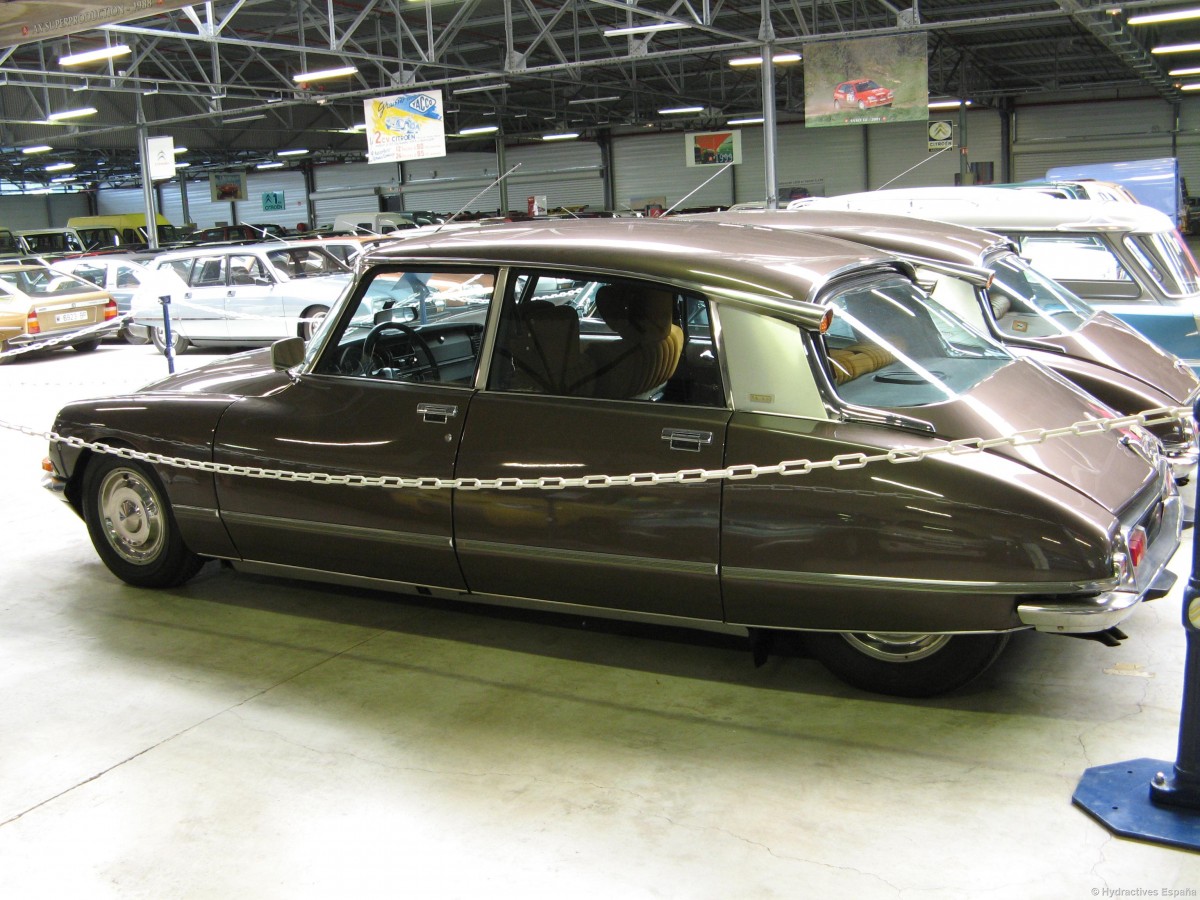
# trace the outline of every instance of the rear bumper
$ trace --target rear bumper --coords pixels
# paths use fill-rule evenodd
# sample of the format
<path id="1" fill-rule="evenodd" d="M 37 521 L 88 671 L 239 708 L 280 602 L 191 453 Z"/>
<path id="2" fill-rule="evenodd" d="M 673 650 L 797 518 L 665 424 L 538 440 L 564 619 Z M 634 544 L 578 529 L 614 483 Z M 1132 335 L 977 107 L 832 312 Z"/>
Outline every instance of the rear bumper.
<path id="1" fill-rule="evenodd" d="M 1162 516 L 1155 535 L 1133 577 L 1131 584 L 1124 584 L 1118 589 L 1081 599 L 1043 600 L 1018 604 L 1017 611 L 1020 622 L 1039 631 L 1062 634 L 1085 634 L 1103 631 L 1115 626 L 1131 614 L 1142 600 L 1161 595 L 1168 580 L 1165 575 L 1167 565 L 1179 546 L 1184 512 L 1183 501 L 1172 485 L 1162 502 Z"/>

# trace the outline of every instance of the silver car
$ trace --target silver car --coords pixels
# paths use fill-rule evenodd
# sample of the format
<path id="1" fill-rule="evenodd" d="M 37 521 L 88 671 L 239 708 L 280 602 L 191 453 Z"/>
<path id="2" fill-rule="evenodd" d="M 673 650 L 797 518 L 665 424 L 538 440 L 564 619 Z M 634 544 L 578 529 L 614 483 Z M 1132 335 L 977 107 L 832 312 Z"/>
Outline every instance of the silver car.
<path id="1" fill-rule="evenodd" d="M 160 351 L 166 352 L 165 307 L 169 312 L 173 352 L 179 354 L 191 346 L 265 346 L 281 338 L 298 336 L 308 341 L 349 282 L 352 274 L 339 260 L 319 246 L 262 244 L 189 248 L 162 254 L 151 264 L 152 279 L 133 299 L 134 322 L 149 327 L 151 338 Z"/>

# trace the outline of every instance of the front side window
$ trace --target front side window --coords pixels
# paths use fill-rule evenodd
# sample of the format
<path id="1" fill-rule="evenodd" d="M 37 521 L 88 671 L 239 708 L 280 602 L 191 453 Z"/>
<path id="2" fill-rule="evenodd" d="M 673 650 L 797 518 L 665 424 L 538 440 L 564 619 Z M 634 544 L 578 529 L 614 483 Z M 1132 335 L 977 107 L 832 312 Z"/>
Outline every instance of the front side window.
<path id="1" fill-rule="evenodd" d="M 1194 258 L 1178 233 L 1173 231 L 1169 233 L 1128 234 L 1125 238 L 1125 245 L 1164 293 L 1172 297 L 1181 297 L 1200 291 L 1200 271 Z"/>
<path id="2" fill-rule="evenodd" d="M 706 300 L 665 285 L 543 271 L 514 272 L 501 313 L 488 387 L 492 390 L 598 399 L 650 401 L 720 407 L 725 404 Z"/>
<path id="3" fill-rule="evenodd" d="M 1036 269 L 1050 278 L 1060 281 L 1100 281 L 1132 283 L 1133 279 L 1117 256 L 1099 236 L 1069 233 L 1055 234 L 1039 234 L 1016 236 L 1022 256 Z"/>
<path id="4" fill-rule="evenodd" d="M 888 408 L 912 407 L 947 401 L 965 394 L 990 375 L 1013 361 L 1003 348 L 977 332 L 920 292 L 910 281 L 897 277 L 860 282 L 836 293 L 829 302 L 834 310 L 834 318 L 824 337 L 829 371 L 838 396 L 847 403 L 862 406 Z"/>
<path id="5" fill-rule="evenodd" d="M 269 284 L 270 280 L 260 259 L 252 254 L 234 254 L 229 257 L 228 274 L 230 285 L 240 285 Z"/>
<path id="6" fill-rule="evenodd" d="M 1053 280 L 1032 267 L 1019 257 L 1010 253 L 995 258 L 987 264 L 994 274 L 991 286 L 987 290 L 989 305 L 1000 333 L 1017 337 L 1041 337 L 1058 334 L 1067 334 L 1077 331 L 1094 313 L 1090 306 Z"/>
<path id="7" fill-rule="evenodd" d="M 472 385 L 478 365 L 484 328 L 496 281 L 494 270 L 454 268 L 436 269 L 381 266 L 367 272 L 356 287 L 353 300 L 340 312 L 327 340 L 311 344 L 320 354 L 313 368 L 314 373 L 399 382 Z"/>

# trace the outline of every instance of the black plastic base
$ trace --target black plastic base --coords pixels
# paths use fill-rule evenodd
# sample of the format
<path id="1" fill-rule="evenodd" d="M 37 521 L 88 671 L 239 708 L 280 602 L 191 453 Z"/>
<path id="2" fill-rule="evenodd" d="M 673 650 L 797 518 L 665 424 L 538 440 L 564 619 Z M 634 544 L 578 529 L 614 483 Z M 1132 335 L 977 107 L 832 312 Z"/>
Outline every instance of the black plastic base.
<path id="1" fill-rule="evenodd" d="M 1074 802 L 1119 836 L 1200 852 L 1200 811 L 1156 804 L 1151 800 L 1151 784 L 1157 773 L 1164 773 L 1169 778 L 1174 769 L 1174 762 L 1144 758 L 1086 769 L 1072 798 Z"/>

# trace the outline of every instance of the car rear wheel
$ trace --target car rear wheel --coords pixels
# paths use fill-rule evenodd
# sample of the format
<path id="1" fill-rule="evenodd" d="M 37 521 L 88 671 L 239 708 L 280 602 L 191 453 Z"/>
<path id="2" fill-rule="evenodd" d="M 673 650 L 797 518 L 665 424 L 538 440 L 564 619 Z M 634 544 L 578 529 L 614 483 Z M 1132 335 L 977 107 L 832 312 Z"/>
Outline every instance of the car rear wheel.
<path id="1" fill-rule="evenodd" d="M 166 354 L 166 348 L 165 329 L 160 326 L 151 328 L 150 338 L 157 350 L 161 353 Z M 186 351 L 190 344 L 187 338 L 175 331 L 172 332 L 173 355 L 177 356 Z"/>
<path id="2" fill-rule="evenodd" d="M 100 339 L 96 337 L 96 339 L 78 343 L 72 345 L 72 348 L 79 353 L 89 353 L 94 351 L 100 346 Z"/>
<path id="3" fill-rule="evenodd" d="M 839 99 L 835 97 L 834 102 L 834 106 L 835 110 L 841 110 L 841 103 Z"/>
<path id="4" fill-rule="evenodd" d="M 304 310 L 301 317 L 302 321 L 300 327 L 300 335 L 306 342 L 310 340 L 315 332 L 321 325 L 328 313 L 328 308 L 323 306 L 313 306 Z"/>
<path id="5" fill-rule="evenodd" d="M 866 109 L 866 105 L 865 101 L 864 101 L 859 100 L 857 105 L 859 110 L 864 110 Z"/>
<path id="6" fill-rule="evenodd" d="M 125 582 L 138 587 L 169 587 L 181 584 L 194 576 L 205 560 L 190 551 L 183 542 L 161 482 L 152 470 L 140 463 L 111 456 L 94 458 L 85 473 L 83 485 L 83 515 L 94 546 L 102 560 L 112 573 Z"/>
<path id="7" fill-rule="evenodd" d="M 806 638 L 810 651 L 838 678 L 858 688 L 877 693 L 908 697 L 927 697 L 948 692 L 963 686 L 984 672 L 998 657 L 1008 642 L 1009 634 L 970 634 L 966 635 L 875 633 L 811 633 Z"/>

